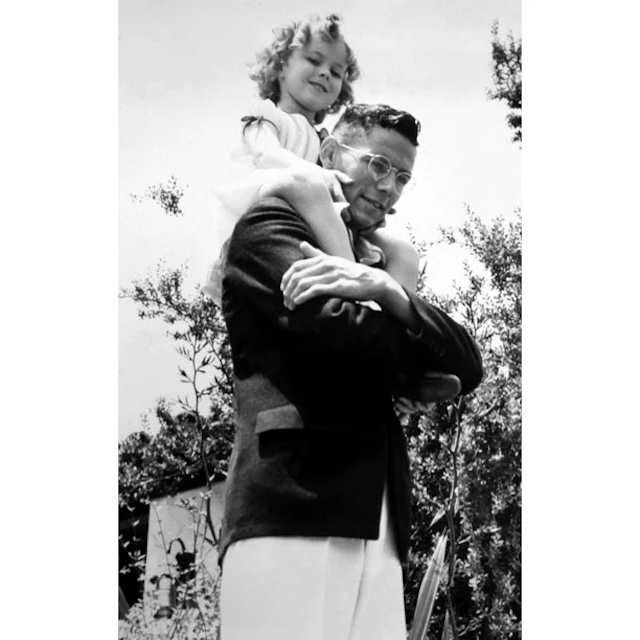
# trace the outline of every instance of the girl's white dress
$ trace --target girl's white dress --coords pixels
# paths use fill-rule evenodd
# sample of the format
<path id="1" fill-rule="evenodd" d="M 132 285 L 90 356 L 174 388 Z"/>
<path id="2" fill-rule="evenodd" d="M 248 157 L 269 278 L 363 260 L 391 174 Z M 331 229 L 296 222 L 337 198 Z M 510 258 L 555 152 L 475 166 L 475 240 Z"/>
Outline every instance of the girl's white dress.
<path id="1" fill-rule="evenodd" d="M 221 291 L 222 271 L 224 264 L 224 245 L 229 238 L 237 221 L 249 208 L 255 200 L 259 189 L 265 179 L 265 173 L 273 169 L 258 169 L 242 134 L 242 146 L 232 154 L 233 166 L 233 174 L 230 180 L 225 180 L 226 184 L 214 186 L 214 195 L 218 202 L 216 209 L 216 236 L 213 243 L 214 251 L 213 255 L 221 255 L 209 269 L 206 281 L 202 287 L 202 291 L 217 303 L 221 303 Z M 271 100 L 260 100 L 250 106 L 249 113 L 242 119 L 245 127 L 255 122 L 264 123 L 273 127 L 283 148 L 314 164 L 318 161 L 320 148 L 320 134 L 305 117 L 299 114 L 290 114 L 280 110 Z"/>

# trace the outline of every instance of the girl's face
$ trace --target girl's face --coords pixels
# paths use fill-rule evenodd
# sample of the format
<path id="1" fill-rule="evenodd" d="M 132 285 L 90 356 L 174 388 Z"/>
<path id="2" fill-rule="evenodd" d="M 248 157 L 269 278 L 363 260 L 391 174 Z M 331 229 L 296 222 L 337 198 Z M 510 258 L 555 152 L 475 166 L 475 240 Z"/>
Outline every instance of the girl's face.
<path id="1" fill-rule="evenodd" d="M 340 93 L 347 65 L 347 50 L 343 41 L 328 42 L 315 33 L 306 46 L 294 49 L 284 66 L 279 77 L 280 93 L 279 107 L 286 112 L 302 114 L 312 122 L 316 113 L 327 108 L 334 103 Z"/>

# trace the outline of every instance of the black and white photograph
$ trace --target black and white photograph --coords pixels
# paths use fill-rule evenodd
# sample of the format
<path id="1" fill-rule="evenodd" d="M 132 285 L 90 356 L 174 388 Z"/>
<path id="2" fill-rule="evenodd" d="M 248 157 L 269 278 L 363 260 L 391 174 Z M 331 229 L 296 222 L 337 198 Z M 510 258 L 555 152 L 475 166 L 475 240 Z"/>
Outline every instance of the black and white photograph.
<path id="1" fill-rule="evenodd" d="M 128 0 L 119 3 L 118 30 L 118 319 L 118 411 L 119 639 L 340 640 L 514 639 L 522 636 L 521 564 L 522 64 L 521 5 L 513 0 L 391 3 Z"/>
<path id="2" fill-rule="evenodd" d="M 637 23 L 630 3 L 529 0 L 332 1 L 120 0 L 114 3 L 9 2 L 2 13 L 3 299 L 3 527 L 2 638 L 158 640 L 460 640 L 633 638 L 637 627 L 637 434 L 633 391 L 640 354 L 635 336 L 637 155 Z"/>

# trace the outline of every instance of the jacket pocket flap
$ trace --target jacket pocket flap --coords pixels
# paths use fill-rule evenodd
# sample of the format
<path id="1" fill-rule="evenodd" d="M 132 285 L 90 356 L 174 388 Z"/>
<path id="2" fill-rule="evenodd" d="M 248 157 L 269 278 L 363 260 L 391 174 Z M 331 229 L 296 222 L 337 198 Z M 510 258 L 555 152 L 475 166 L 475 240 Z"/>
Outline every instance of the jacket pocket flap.
<path id="1" fill-rule="evenodd" d="M 262 411 L 257 414 L 255 432 L 259 434 L 267 431 L 289 429 L 301 429 L 305 427 L 299 412 L 293 404 L 288 404 L 282 406 Z"/>

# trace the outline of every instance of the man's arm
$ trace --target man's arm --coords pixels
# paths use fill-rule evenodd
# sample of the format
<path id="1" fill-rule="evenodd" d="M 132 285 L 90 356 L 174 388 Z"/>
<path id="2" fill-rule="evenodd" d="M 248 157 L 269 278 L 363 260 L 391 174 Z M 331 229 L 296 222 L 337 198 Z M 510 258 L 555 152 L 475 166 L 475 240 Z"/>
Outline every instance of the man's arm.
<path id="1" fill-rule="evenodd" d="M 229 252 L 225 286 L 241 294 L 252 305 L 258 308 L 266 320 L 285 330 L 308 334 L 334 348 L 363 349 L 380 360 L 380 364 L 400 373 L 415 373 L 428 367 L 459 376 L 465 393 L 476 387 L 482 376 L 481 360 L 475 345 L 463 328 L 439 310 L 385 279 L 381 281 L 373 269 L 358 272 L 371 276 L 371 280 L 350 283 L 356 299 L 370 299 L 366 288 L 373 286 L 384 312 L 374 311 L 344 297 L 320 295 L 290 309 L 285 307 L 280 286 L 283 276 L 296 261 L 306 258 L 299 245 L 305 241 L 315 246 L 315 242 L 305 222 L 281 200 L 264 200 L 236 225 Z M 345 260 L 346 264 L 357 266 Z"/>
<path id="2" fill-rule="evenodd" d="M 335 296 L 356 300 L 374 300 L 384 310 L 401 322 L 415 337 L 418 343 L 427 344 L 441 366 L 434 367 L 439 371 L 456 375 L 461 378 L 462 393 L 468 393 L 478 385 L 482 377 L 481 358 L 475 343 L 464 329 L 443 313 L 413 293 L 406 290 L 384 271 L 364 265 L 351 263 L 325 254 L 304 241 L 300 247 L 306 258 L 293 264 L 283 276 L 282 288 L 286 306 L 291 309 L 309 302 L 316 296 Z M 459 376 L 461 371 L 466 371 L 464 377 Z"/>
<path id="3" fill-rule="evenodd" d="M 420 318 L 414 311 L 409 297 L 405 289 L 385 271 L 358 263 L 348 263 L 329 255 L 314 247 L 307 242 L 302 242 L 300 248 L 306 259 L 295 262 L 283 276 L 281 287 L 284 297 L 285 306 L 291 310 L 317 296 L 326 295 L 355 300 L 371 300 L 376 302 L 386 311 L 395 317 L 409 329 L 417 332 L 420 328 Z"/>

